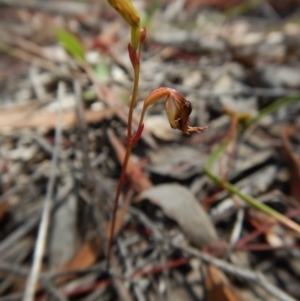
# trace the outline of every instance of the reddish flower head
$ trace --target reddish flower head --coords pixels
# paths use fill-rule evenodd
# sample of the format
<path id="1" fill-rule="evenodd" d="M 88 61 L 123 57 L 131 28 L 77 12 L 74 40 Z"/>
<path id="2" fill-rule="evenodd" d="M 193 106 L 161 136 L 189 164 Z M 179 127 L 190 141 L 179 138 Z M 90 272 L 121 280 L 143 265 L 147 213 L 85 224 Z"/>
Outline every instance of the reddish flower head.
<path id="1" fill-rule="evenodd" d="M 144 105 L 141 121 L 142 121 L 143 117 L 148 106 L 159 100 L 164 97 L 167 97 L 165 103 L 165 108 L 168 119 L 172 128 L 178 129 L 187 134 L 191 132 L 196 132 L 200 133 L 204 131 L 204 130 L 208 128 L 207 126 L 201 127 L 189 127 L 189 117 L 192 111 L 192 107 L 191 103 L 184 98 L 182 94 L 173 89 L 169 88 L 158 88 L 151 92 L 146 99 Z"/>

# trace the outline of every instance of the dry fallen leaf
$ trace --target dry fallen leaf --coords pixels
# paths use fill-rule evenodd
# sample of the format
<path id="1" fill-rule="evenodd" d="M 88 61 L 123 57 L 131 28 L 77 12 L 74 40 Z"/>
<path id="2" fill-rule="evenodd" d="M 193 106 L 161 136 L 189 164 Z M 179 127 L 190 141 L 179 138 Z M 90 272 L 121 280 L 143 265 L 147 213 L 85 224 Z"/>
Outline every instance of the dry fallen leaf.
<path id="1" fill-rule="evenodd" d="M 59 270 L 71 270 L 88 268 L 96 262 L 98 254 L 95 251 L 91 243 L 88 242 L 84 244 L 81 247 L 72 259 L 66 264 L 62 266 Z M 73 275 L 66 275 L 68 276 L 64 276 L 57 278 L 57 283 L 61 283 L 73 278 L 75 276 Z"/>
<path id="2" fill-rule="evenodd" d="M 205 281 L 206 291 L 207 296 L 206 301 L 241 301 L 245 300 L 243 299 L 240 293 L 239 293 L 235 290 L 233 288 L 228 282 L 225 275 L 219 269 L 212 265 L 208 265 L 207 270 L 208 268 L 208 274 Z"/>
<path id="3" fill-rule="evenodd" d="M 56 127 L 57 119 L 57 113 L 53 113 L 42 111 L 24 110 L 22 111 L 17 109 L 11 108 L 13 109 L 2 109 L 0 112 L 0 129 L 7 129 L 30 128 L 43 127 L 51 129 Z M 117 110 L 114 108 L 109 108 L 100 111 L 96 111 L 86 110 L 84 113 L 85 120 L 88 122 L 96 122 L 109 117 L 114 114 Z M 75 112 L 64 112 L 62 115 L 62 126 L 71 126 L 77 123 L 77 117 Z"/>
<path id="4" fill-rule="evenodd" d="M 158 185 L 145 191 L 138 196 L 138 200 L 147 199 L 162 209 L 166 216 L 176 221 L 189 239 L 195 246 L 200 247 L 219 241 L 215 228 L 209 217 L 198 202 L 192 193 L 186 188 L 178 184 L 161 184 L 163 185 Z"/>

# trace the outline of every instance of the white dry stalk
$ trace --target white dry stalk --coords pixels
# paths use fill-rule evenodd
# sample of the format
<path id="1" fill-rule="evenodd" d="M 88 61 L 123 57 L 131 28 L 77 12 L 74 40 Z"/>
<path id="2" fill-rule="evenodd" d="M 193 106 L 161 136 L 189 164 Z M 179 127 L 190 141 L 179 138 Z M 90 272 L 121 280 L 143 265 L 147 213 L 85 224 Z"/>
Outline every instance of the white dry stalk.
<path id="1" fill-rule="evenodd" d="M 42 261 L 44 255 L 48 232 L 50 218 L 52 206 L 52 201 L 55 181 L 56 179 L 56 172 L 57 164 L 59 156 L 59 151 L 61 136 L 61 130 L 62 118 L 61 105 L 58 111 L 57 124 L 55 132 L 55 142 L 53 154 L 51 162 L 50 173 L 49 180 L 47 186 L 47 190 L 43 208 L 36 241 L 35 246 L 32 267 L 26 285 L 23 301 L 30 301 L 34 300 L 35 289 L 38 280 L 41 267 Z M 59 82 L 58 87 L 58 100 L 60 104 L 64 93 L 63 84 L 62 82 Z"/>
<path id="2" fill-rule="evenodd" d="M 243 222 L 245 213 L 245 209 L 242 207 L 240 207 L 237 212 L 237 214 L 236 221 L 231 234 L 230 239 L 230 244 L 227 252 L 227 256 L 229 256 L 232 251 L 234 247 L 234 246 L 240 237 L 243 229 Z"/>

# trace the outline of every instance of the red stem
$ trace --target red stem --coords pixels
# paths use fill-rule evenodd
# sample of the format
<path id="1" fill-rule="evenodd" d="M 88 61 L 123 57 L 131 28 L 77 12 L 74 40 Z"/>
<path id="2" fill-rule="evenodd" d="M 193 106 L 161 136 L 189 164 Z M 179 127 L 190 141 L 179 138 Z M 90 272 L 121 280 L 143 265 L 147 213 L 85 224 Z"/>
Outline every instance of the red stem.
<path id="1" fill-rule="evenodd" d="M 139 62 L 133 65 L 134 71 L 134 81 L 131 100 L 130 105 L 128 117 L 127 132 L 127 142 L 126 151 L 118 184 L 115 197 L 113 203 L 113 211 L 112 222 L 108 244 L 107 249 L 107 261 L 109 266 L 111 254 L 112 245 L 114 236 L 116 217 L 121 190 L 124 184 L 126 173 L 127 166 L 134 142 L 131 141 L 132 135 L 132 128 L 133 112 L 137 96 L 139 80 L 140 66 Z M 140 44 L 139 48 L 142 46 Z"/>
<path id="2" fill-rule="evenodd" d="M 126 170 L 131 152 L 132 148 L 132 145 L 128 144 L 126 150 L 125 156 L 123 161 L 121 173 L 118 184 L 115 197 L 113 203 L 113 211 L 112 222 L 111 227 L 109 240 L 108 244 L 107 255 L 108 265 L 110 260 L 111 254 L 112 244 L 114 236 L 115 227 L 116 217 L 121 190 L 124 184 L 126 174 Z"/>

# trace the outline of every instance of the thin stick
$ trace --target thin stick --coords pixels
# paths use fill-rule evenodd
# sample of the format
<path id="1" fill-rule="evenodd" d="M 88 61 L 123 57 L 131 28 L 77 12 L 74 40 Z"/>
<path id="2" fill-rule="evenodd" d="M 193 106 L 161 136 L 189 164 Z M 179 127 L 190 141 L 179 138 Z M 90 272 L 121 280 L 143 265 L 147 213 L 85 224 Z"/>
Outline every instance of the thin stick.
<path id="1" fill-rule="evenodd" d="M 205 253 L 201 252 L 194 248 L 190 247 L 184 246 L 178 243 L 171 243 L 172 246 L 181 250 L 187 254 L 199 258 L 205 262 L 211 264 L 225 272 L 232 275 L 246 279 L 259 285 L 272 295 L 282 301 L 297 301 L 295 299 L 284 292 L 270 282 L 268 280 L 262 273 L 253 271 L 235 266 L 220 259 L 212 257 Z"/>
<path id="2" fill-rule="evenodd" d="M 171 237 L 164 236 L 160 233 L 155 224 L 149 219 L 147 215 L 140 211 L 139 209 L 131 208 L 130 211 L 146 228 L 150 229 L 153 234 L 153 237 L 156 243 L 161 246 L 161 245 L 166 243 L 177 249 L 190 256 L 197 257 L 205 262 L 213 265 L 226 273 L 230 274 L 234 276 L 239 277 L 259 285 L 272 295 L 278 298 L 278 300 L 285 301 L 296 301 L 295 299 L 271 283 L 262 273 L 236 266 L 221 259 L 213 257 L 206 253 L 202 252 L 195 248 L 183 245 L 181 241 L 174 241 L 169 238 Z"/>
<path id="3" fill-rule="evenodd" d="M 43 209 L 36 242 L 35 246 L 33 263 L 28 280 L 26 286 L 23 301 L 31 301 L 34 299 L 35 289 L 38 280 L 46 243 L 51 211 L 53 194 L 56 177 L 56 170 L 59 154 L 59 148 L 61 136 L 61 109 L 59 109 L 55 134 L 55 144 L 51 164 L 50 175 L 47 187 L 47 191 Z M 62 97 L 63 91 L 63 87 L 61 81 L 58 86 L 58 99 L 60 102 Z"/>
<path id="4" fill-rule="evenodd" d="M 53 284 L 49 279 L 43 279 L 43 286 L 46 290 L 48 293 L 52 295 L 54 300 L 56 299 L 58 301 L 67 301 L 67 299 Z"/>

